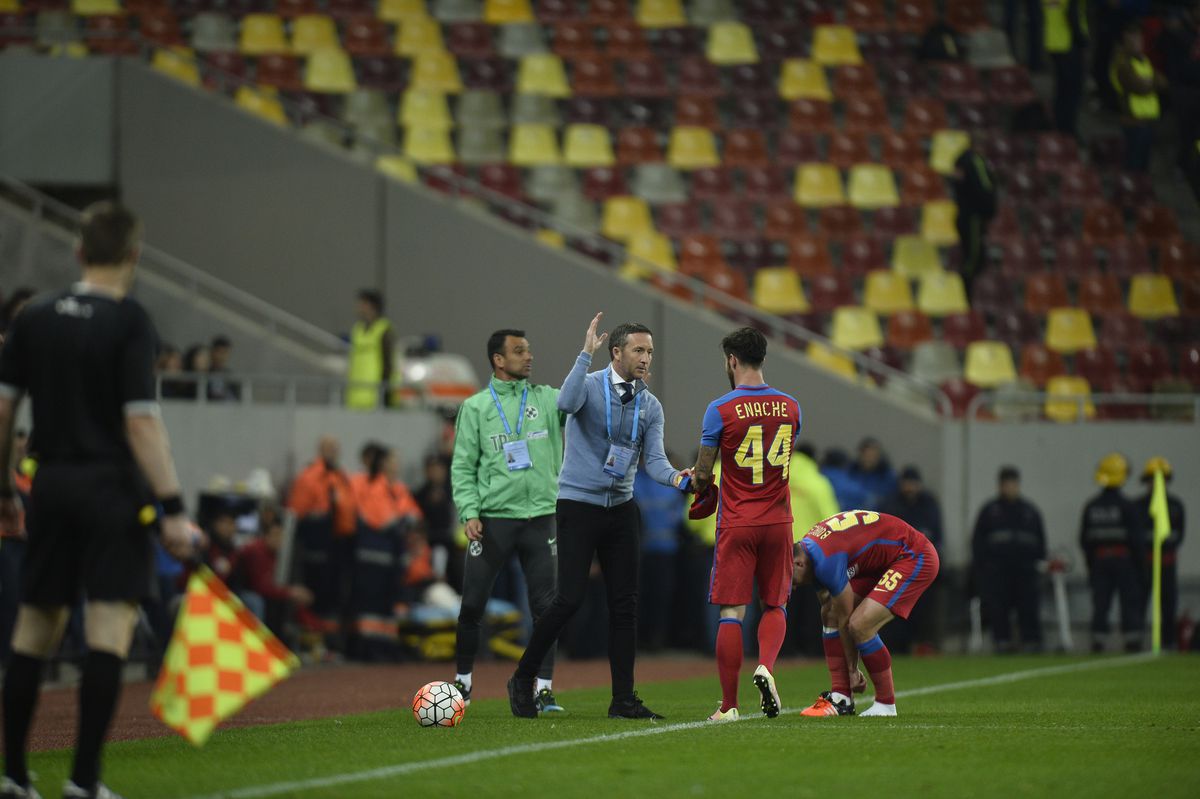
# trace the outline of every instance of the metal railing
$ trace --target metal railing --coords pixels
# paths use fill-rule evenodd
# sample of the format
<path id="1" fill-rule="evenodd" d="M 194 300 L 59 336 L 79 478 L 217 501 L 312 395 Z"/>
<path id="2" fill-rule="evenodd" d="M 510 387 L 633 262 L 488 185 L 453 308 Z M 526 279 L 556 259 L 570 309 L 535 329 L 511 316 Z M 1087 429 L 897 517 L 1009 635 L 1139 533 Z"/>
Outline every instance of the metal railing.
<path id="1" fill-rule="evenodd" d="M 1200 425 L 1200 393 L 1173 394 L 1098 393 L 1085 396 L 1061 396 L 1039 391 L 985 392 L 974 397 L 967 405 L 965 417 L 969 422 L 988 421 L 986 414 L 982 419 L 980 414 L 987 410 L 993 418 L 1027 421 L 1041 420 L 1060 423 L 1111 421 L 1119 422 L 1142 421 L 1189 422 Z M 1047 402 L 1063 408 L 1074 406 L 1074 417 L 1046 418 Z"/>

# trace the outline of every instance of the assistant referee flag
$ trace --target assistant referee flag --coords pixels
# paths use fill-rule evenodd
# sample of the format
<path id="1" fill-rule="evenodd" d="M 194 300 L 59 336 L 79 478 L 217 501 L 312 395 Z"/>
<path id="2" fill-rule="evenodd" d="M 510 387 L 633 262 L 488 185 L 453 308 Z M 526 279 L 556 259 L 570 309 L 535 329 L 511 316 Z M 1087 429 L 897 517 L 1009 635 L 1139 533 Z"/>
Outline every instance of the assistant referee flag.
<path id="1" fill-rule="evenodd" d="M 1152 577 L 1151 598 L 1152 620 L 1152 651 L 1157 654 L 1161 648 L 1161 629 L 1162 625 L 1161 596 L 1162 544 L 1170 536 L 1171 530 L 1164 476 L 1162 470 L 1156 469 L 1153 476 L 1153 485 L 1149 510 L 1153 523 Z"/>
<path id="2" fill-rule="evenodd" d="M 248 702 L 264 693 L 298 667 L 299 661 L 260 620 L 247 610 L 240 601 L 207 567 L 201 566 L 192 576 L 177 619 L 174 632 L 150 702 L 151 710 L 160 720 L 197 746 L 203 745 L 219 723 L 237 712 Z"/>

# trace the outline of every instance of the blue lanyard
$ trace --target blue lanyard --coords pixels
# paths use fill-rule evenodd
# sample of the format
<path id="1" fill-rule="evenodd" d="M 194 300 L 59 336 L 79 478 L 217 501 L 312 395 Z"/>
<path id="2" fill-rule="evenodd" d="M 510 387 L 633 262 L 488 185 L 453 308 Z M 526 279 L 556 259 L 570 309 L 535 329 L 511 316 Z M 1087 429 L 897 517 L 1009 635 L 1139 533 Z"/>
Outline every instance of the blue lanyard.
<path id="1" fill-rule="evenodd" d="M 505 434 L 509 436 L 514 435 L 508 422 L 498 396 L 493 386 L 489 382 L 489 390 L 493 399 L 500 418 L 504 426 Z M 516 430 L 516 436 L 520 437 L 525 414 L 527 397 L 528 393 L 528 384 L 522 394 Z"/>
<path id="2" fill-rule="evenodd" d="M 611 376 L 606 374 L 603 380 L 606 405 L 606 427 L 608 439 L 611 443 L 614 440 L 612 435 L 611 420 L 611 412 L 612 408 L 611 401 Z M 633 422 L 631 443 L 636 443 L 638 438 L 639 424 L 640 404 L 642 393 L 636 393 L 635 398 Z"/>

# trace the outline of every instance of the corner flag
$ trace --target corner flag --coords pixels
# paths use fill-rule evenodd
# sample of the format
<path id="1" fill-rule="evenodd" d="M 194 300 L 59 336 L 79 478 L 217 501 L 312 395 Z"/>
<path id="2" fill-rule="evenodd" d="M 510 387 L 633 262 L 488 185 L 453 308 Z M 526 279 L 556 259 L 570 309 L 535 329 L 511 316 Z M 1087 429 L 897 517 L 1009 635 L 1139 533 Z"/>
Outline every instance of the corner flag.
<path id="1" fill-rule="evenodd" d="M 1161 634 L 1162 630 L 1161 599 L 1162 544 L 1170 535 L 1171 531 L 1164 477 L 1161 470 L 1156 469 L 1154 473 L 1152 491 L 1149 510 L 1153 523 L 1152 540 L 1152 577 L 1151 598 L 1152 620 L 1152 652 L 1156 654 L 1161 651 Z"/>

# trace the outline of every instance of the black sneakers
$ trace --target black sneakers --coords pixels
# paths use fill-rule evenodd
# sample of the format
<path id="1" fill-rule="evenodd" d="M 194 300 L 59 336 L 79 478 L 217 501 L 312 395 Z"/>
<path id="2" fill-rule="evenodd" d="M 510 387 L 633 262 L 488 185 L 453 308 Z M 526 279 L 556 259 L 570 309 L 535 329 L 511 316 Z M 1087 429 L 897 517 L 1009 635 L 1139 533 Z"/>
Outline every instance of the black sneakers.
<path id="1" fill-rule="evenodd" d="M 643 719 L 660 720 L 665 718 L 646 707 L 635 691 L 629 697 L 621 699 L 613 698 L 608 711 L 609 718 Z"/>
<path id="2" fill-rule="evenodd" d="M 535 705 L 540 713 L 544 713 L 565 712 L 565 708 L 558 704 L 555 696 L 550 688 L 543 688 L 535 695 Z"/>
<path id="3" fill-rule="evenodd" d="M 457 679 L 452 683 L 462 696 L 465 705 L 469 706 L 471 701 L 471 689 L 468 689 L 461 680 Z"/>
<path id="4" fill-rule="evenodd" d="M 515 673 L 507 683 L 507 688 L 511 711 L 514 716 L 524 718 L 538 718 L 538 709 L 533 697 L 534 687 L 534 680 L 518 677 Z"/>

